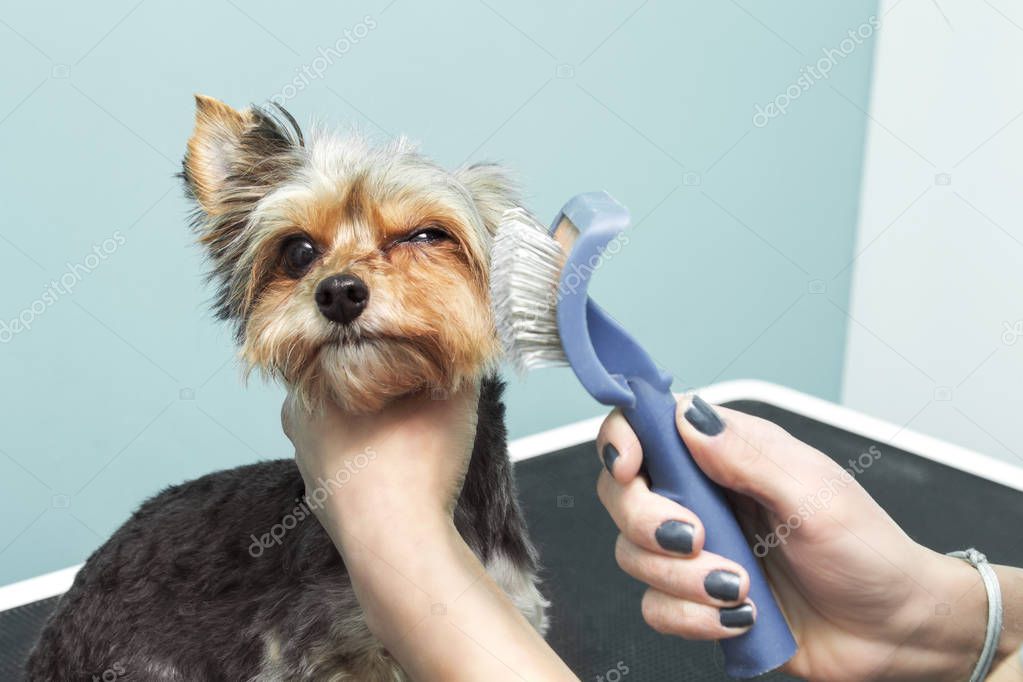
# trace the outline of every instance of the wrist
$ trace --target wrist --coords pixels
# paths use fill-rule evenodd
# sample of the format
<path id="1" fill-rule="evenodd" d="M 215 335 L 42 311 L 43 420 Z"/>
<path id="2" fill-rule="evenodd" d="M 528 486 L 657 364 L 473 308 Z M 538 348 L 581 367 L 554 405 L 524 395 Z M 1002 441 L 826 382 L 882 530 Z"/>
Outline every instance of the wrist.
<path id="1" fill-rule="evenodd" d="M 920 623 L 911 636 L 908 651 L 913 659 L 914 673 L 923 673 L 918 679 L 957 682 L 969 679 L 981 655 L 987 631 L 988 611 L 988 597 L 980 573 L 964 560 L 928 551 L 930 568 L 922 573 L 920 597 L 911 611 Z"/>
<path id="2" fill-rule="evenodd" d="M 348 536 L 372 538 L 376 541 L 382 542 L 436 539 L 453 529 L 452 513 L 438 500 L 428 499 L 421 495 L 411 495 L 392 488 L 380 487 L 373 489 L 367 487 L 343 492 L 333 496 L 311 510 L 333 538 L 337 534 Z"/>
<path id="3" fill-rule="evenodd" d="M 480 577 L 484 570 L 458 533 L 451 518 L 438 514 L 407 514 L 402 509 L 374 510 L 368 514 L 354 514 L 349 506 L 342 511 L 332 510 L 329 519 L 321 518 L 342 557 L 371 631 L 386 644 L 393 645 L 425 617 L 436 614 L 438 607 L 442 611 Z"/>
<path id="4" fill-rule="evenodd" d="M 912 557 L 905 561 L 908 591 L 897 599 L 898 607 L 888 613 L 878 613 L 872 638 L 877 648 L 877 662 L 869 679 L 884 680 L 943 682 L 962 682 L 969 679 L 982 650 L 986 629 L 986 593 L 978 572 L 967 563 L 917 545 Z"/>

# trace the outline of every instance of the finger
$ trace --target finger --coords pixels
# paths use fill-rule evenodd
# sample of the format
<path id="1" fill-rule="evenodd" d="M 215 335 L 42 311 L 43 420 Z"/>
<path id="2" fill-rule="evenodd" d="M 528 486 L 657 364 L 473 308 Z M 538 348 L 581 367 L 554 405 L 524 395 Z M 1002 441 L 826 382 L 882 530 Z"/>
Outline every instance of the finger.
<path id="1" fill-rule="evenodd" d="M 692 511 L 667 498 L 652 492 L 643 477 L 636 477 L 623 485 L 605 471 L 600 473 L 597 488 L 598 496 L 619 529 L 633 543 L 647 550 L 673 556 L 697 554 L 702 550 L 705 535 L 702 523 Z"/>
<path id="2" fill-rule="evenodd" d="M 641 605 L 643 619 L 657 632 L 679 636 L 692 640 L 716 640 L 734 637 L 746 632 L 755 621 L 756 613 L 755 607 L 750 601 L 736 607 L 718 609 L 709 605 L 683 600 L 652 588 L 644 594 Z"/>
<path id="3" fill-rule="evenodd" d="M 680 402 L 676 414 L 678 430 L 700 468 L 717 483 L 727 488 L 751 497 L 780 516 L 786 517 L 797 510 L 800 499 L 819 487 L 821 480 L 840 469 L 831 459 L 793 437 L 773 423 L 733 410 L 711 406 L 695 395 Z"/>
<path id="4" fill-rule="evenodd" d="M 619 535 L 615 549 L 616 560 L 621 569 L 638 580 L 646 583 L 657 590 L 685 600 L 717 607 L 735 606 L 744 601 L 748 595 L 749 583 L 748 576 L 741 566 L 716 554 L 705 551 L 691 558 L 670 557 L 660 553 L 651 552 L 634 544 L 623 535 Z"/>
<path id="5" fill-rule="evenodd" d="M 619 482 L 626 483 L 635 478 L 640 469 L 642 458 L 641 446 L 637 437 L 620 410 L 616 408 L 609 415 L 602 424 L 597 437 L 597 451 L 606 469 Z"/>

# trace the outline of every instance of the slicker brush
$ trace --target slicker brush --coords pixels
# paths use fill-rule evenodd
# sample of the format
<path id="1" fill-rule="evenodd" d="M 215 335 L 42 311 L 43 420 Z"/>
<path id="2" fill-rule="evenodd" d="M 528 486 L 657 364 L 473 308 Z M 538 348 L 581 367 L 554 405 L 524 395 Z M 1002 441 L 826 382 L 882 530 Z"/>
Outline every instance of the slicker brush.
<path id="1" fill-rule="evenodd" d="M 706 528 L 705 548 L 741 564 L 750 576 L 749 596 L 758 610 L 755 624 L 744 634 L 721 641 L 727 674 L 737 678 L 750 678 L 780 667 L 796 653 L 796 643 L 756 559 L 722 491 L 698 467 L 678 433 L 675 420 L 676 400 L 670 389 L 673 378 L 658 367 L 637 342 L 586 294 L 591 277 L 614 251 L 612 243 L 629 223 L 629 212 L 605 192 L 580 194 L 567 203 L 548 229 L 521 208 L 506 211 L 491 250 L 491 292 L 496 326 L 508 360 L 522 372 L 546 365 L 569 364 L 587 391 L 600 403 L 620 407 L 642 444 L 644 468 L 654 491 L 696 512 Z"/>

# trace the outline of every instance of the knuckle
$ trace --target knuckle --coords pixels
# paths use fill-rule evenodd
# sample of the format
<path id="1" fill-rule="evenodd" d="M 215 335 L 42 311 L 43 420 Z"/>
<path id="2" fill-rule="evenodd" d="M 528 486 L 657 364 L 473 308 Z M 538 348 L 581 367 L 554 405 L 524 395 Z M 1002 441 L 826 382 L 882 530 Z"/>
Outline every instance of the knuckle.
<path id="1" fill-rule="evenodd" d="M 749 432 L 737 436 L 736 449 L 736 454 L 740 470 L 748 470 L 748 467 L 755 466 L 763 455 L 764 442 L 760 434 L 750 434 Z"/>
<path id="2" fill-rule="evenodd" d="M 692 574 L 691 563 L 684 560 L 671 560 L 662 568 L 660 577 L 663 584 L 667 586 L 669 591 L 675 594 L 682 595 L 694 591 L 686 588 L 691 583 Z"/>
<path id="3" fill-rule="evenodd" d="M 644 621 L 653 629 L 659 633 L 664 634 L 672 634 L 673 630 L 670 622 L 667 617 L 661 601 L 653 590 L 648 589 L 644 594 L 641 603 L 641 611 Z"/>
<path id="4" fill-rule="evenodd" d="M 652 629 L 662 634 L 686 637 L 691 634 L 692 627 L 688 621 L 690 603 L 672 598 L 651 588 L 646 591 L 641 602 L 641 610 L 643 618 Z"/>
<path id="5" fill-rule="evenodd" d="M 787 431 L 775 424 L 767 422 L 764 428 L 764 432 L 761 438 L 763 449 L 769 451 L 784 447 L 791 438 Z"/>
<path id="6" fill-rule="evenodd" d="M 623 534 L 619 534 L 615 549 L 616 562 L 623 571 L 640 581 L 650 584 L 657 582 L 657 566 L 653 557 L 644 550 L 640 550 Z"/>
<path id="7" fill-rule="evenodd" d="M 645 538 L 645 525 L 643 515 L 637 511 L 635 505 L 631 505 L 622 512 L 622 526 L 621 531 L 628 537 L 634 541 Z"/>
<path id="8" fill-rule="evenodd" d="M 753 440 L 761 450 L 769 451 L 783 445 L 785 441 L 792 437 L 783 428 L 772 422 L 761 418 L 758 418 L 751 423 Z"/>
<path id="9" fill-rule="evenodd" d="M 785 431 L 773 423 L 761 419 L 752 420 L 741 429 L 732 429 L 728 446 L 731 450 L 734 464 L 721 473 L 722 483 L 727 487 L 741 491 L 745 490 L 746 478 L 762 464 L 762 460 L 779 447 L 789 435 Z"/>
<path id="10" fill-rule="evenodd" d="M 628 548 L 623 534 L 619 533 L 617 537 L 614 550 L 614 554 L 616 562 L 623 571 L 631 574 L 634 559 L 631 552 Z"/>

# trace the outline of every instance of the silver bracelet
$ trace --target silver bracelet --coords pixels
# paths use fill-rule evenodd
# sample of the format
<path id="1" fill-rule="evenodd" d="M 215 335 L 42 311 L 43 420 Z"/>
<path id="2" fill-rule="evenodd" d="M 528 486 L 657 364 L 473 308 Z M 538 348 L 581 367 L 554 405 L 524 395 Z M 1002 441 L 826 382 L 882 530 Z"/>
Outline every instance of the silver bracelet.
<path id="1" fill-rule="evenodd" d="M 986 555 L 973 548 L 962 551 L 949 552 L 948 556 L 958 558 L 967 562 L 977 569 L 981 576 L 987 592 L 988 602 L 988 613 L 986 637 L 980 657 L 970 678 L 970 682 L 980 682 L 985 679 L 992 665 L 1000 638 L 1002 630 L 1003 610 L 1001 591 L 997 576 L 987 560 Z"/>

